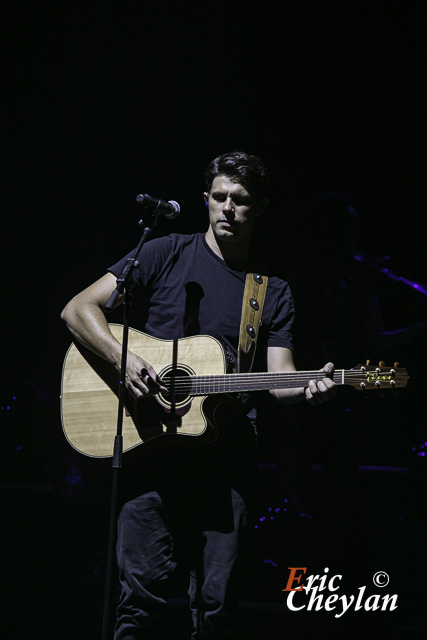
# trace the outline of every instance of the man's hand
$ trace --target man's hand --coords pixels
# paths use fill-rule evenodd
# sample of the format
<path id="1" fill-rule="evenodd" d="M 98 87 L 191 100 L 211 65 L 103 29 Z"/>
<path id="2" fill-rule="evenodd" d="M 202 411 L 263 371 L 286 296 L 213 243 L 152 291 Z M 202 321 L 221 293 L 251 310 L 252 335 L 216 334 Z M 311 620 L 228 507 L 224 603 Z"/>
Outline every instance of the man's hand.
<path id="1" fill-rule="evenodd" d="M 331 400 L 331 398 L 337 393 L 337 388 L 330 376 L 332 376 L 334 371 L 334 364 L 330 362 L 323 367 L 322 371 L 326 374 L 324 378 L 318 381 L 314 380 L 310 380 L 305 390 L 305 396 L 309 404 L 314 405 L 322 404 Z"/>
<path id="2" fill-rule="evenodd" d="M 151 365 L 132 352 L 128 351 L 127 357 L 126 380 L 126 386 L 128 390 L 133 397 L 138 398 L 156 394 L 161 391 L 166 392 L 169 390 L 162 384 L 162 381 Z"/>

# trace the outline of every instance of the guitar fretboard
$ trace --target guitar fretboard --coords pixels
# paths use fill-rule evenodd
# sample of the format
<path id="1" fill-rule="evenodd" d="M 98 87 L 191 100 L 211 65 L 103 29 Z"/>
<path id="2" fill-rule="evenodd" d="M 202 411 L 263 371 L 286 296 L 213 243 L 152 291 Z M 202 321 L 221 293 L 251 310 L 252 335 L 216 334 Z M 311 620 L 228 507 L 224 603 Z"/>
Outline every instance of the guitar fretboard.
<path id="1" fill-rule="evenodd" d="M 172 381 L 165 381 L 165 385 L 177 394 L 182 394 L 195 396 L 222 393 L 234 393 L 250 391 L 257 391 L 273 389 L 307 387 L 310 380 L 322 380 L 326 374 L 322 371 L 301 371 L 297 372 L 281 372 L 277 373 L 271 372 L 240 374 L 229 374 L 198 376 L 178 376 Z M 350 384 L 355 387 L 366 379 L 366 374 L 361 370 L 336 370 L 331 378 L 337 385 Z"/>

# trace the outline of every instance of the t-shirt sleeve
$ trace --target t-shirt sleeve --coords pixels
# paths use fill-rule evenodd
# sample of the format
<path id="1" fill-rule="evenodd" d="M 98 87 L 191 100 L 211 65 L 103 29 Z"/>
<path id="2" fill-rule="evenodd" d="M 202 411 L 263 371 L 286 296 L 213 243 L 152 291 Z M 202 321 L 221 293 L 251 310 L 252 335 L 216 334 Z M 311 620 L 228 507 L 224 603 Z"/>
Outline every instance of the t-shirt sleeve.
<path id="1" fill-rule="evenodd" d="M 293 351 L 294 350 L 293 337 L 292 331 L 293 327 L 295 312 L 293 297 L 288 283 L 279 280 L 279 284 L 275 284 L 278 290 L 276 296 L 276 304 L 271 323 L 267 342 L 268 346 L 283 347 L 288 348 Z"/>
<path id="2" fill-rule="evenodd" d="M 138 264 L 134 269 L 132 275 L 132 280 L 135 285 L 142 288 L 149 287 L 161 271 L 171 253 L 172 245 L 172 241 L 170 236 L 167 237 L 154 239 L 147 242 L 142 248 L 138 257 Z M 125 266 L 127 260 L 134 256 L 134 250 L 128 254 L 112 266 L 108 267 L 107 271 L 118 277 Z"/>

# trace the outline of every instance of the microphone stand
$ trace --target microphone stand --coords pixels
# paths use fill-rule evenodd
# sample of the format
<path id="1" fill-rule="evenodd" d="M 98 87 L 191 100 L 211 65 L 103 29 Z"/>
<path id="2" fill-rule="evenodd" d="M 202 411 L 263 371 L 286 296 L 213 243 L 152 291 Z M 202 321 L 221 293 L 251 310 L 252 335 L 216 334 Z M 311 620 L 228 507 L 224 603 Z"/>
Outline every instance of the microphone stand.
<path id="1" fill-rule="evenodd" d="M 114 443 L 112 463 L 112 479 L 107 551 L 103 619 L 102 630 L 102 640 L 109 640 L 110 614 L 112 599 L 113 570 L 115 559 L 116 525 L 118 512 L 119 482 L 119 477 L 122 466 L 123 440 L 122 432 L 125 392 L 125 379 L 130 315 L 132 300 L 132 285 L 131 276 L 133 271 L 139 264 L 138 258 L 143 245 L 149 240 L 157 221 L 156 211 L 147 211 L 137 225 L 143 226 L 143 231 L 138 244 L 132 256 L 128 258 L 122 270 L 117 279 L 117 285 L 105 307 L 104 311 L 108 313 L 112 310 L 119 295 L 125 294 L 124 307 L 122 347 L 120 381 L 119 385 L 117 427 Z"/>

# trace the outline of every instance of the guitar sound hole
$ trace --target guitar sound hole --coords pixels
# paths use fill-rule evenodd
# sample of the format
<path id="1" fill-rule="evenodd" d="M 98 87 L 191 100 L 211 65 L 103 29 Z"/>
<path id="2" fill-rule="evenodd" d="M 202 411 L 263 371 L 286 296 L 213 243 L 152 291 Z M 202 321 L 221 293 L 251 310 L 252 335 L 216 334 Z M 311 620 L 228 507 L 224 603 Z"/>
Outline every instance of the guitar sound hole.
<path id="1" fill-rule="evenodd" d="M 178 368 L 170 370 L 161 374 L 161 378 L 165 381 L 170 392 L 161 394 L 165 402 L 170 405 L 173 403 L 177 406 L 185 405 L 189 400 L 189 389 L 184 378 L 188 378 L 191 373 L 183 368 Z"/>

